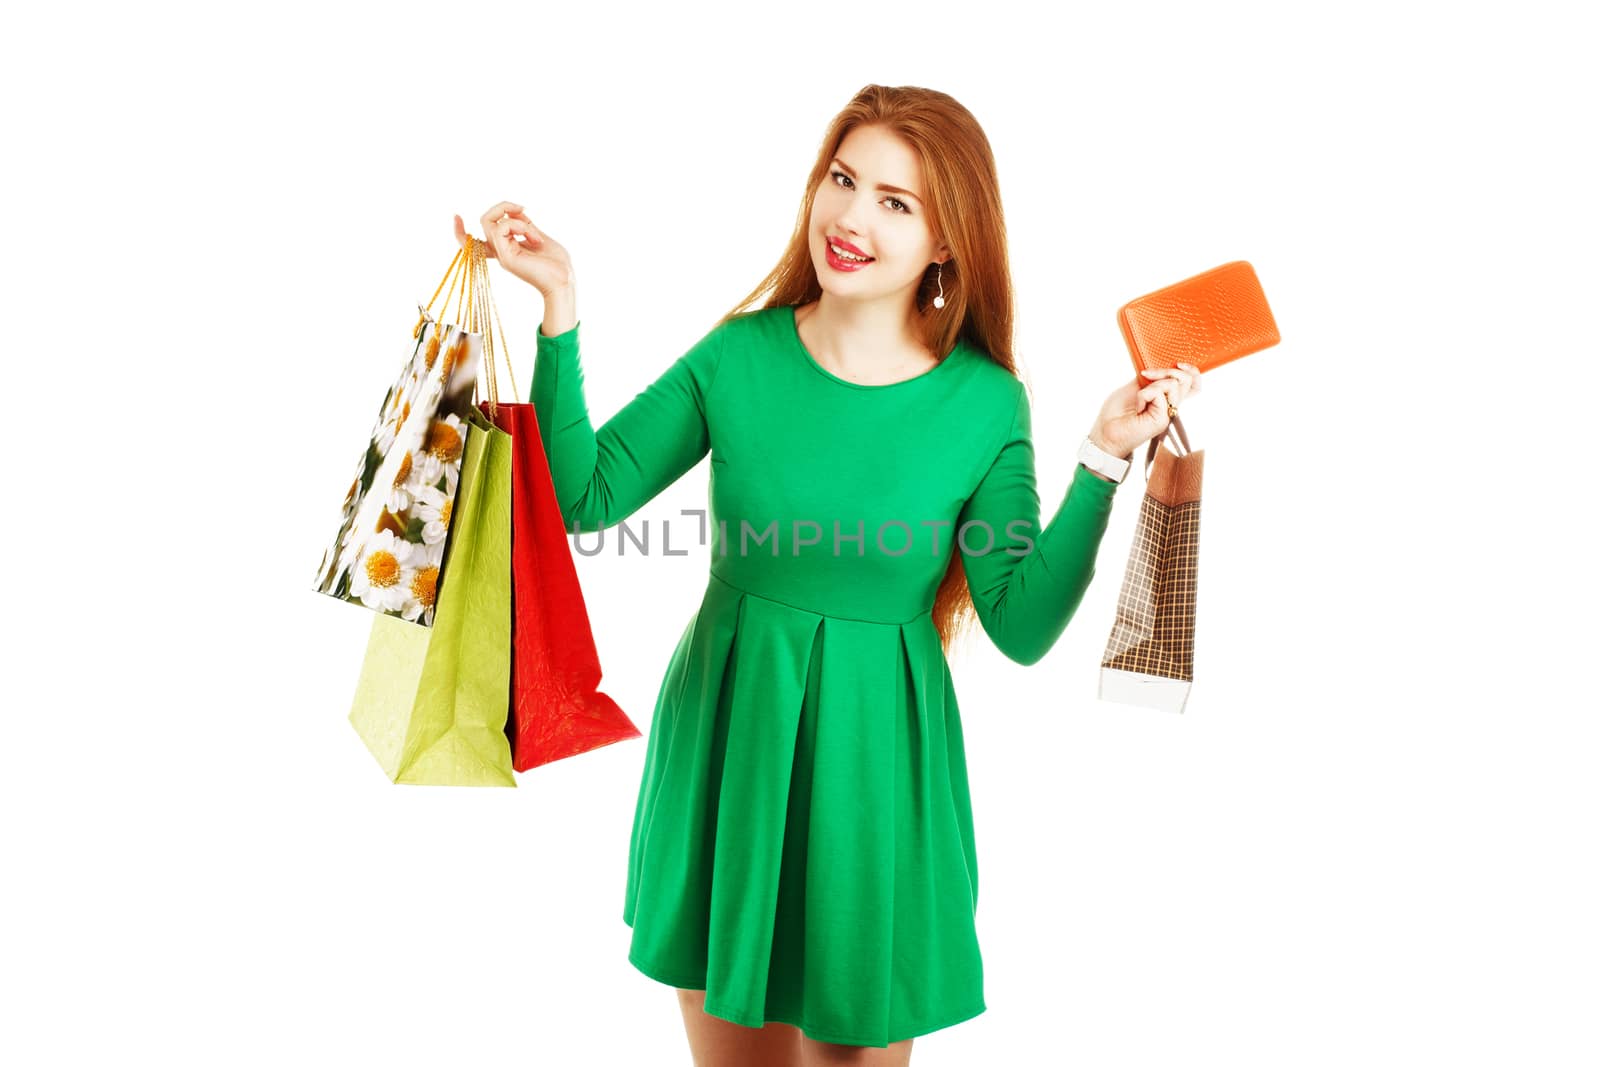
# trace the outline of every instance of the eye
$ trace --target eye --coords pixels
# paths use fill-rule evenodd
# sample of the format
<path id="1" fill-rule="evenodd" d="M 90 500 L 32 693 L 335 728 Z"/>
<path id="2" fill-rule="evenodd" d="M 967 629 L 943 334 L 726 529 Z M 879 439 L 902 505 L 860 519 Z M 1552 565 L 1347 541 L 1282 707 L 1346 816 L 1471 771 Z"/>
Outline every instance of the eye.
<path id="1" fill-rule="evenodd" d="M 831 174 L 837 184 L 844 188 L 853 188 L 853 180 L 841 171 L 833 170 Z M 910 214 L 910 209 L 905 203 L 897 198 L 889 197 L 886 202 L 897 205 L 896 210 L 901 213 Z M 841 183 L 849 183 L 847 186 Z"/>

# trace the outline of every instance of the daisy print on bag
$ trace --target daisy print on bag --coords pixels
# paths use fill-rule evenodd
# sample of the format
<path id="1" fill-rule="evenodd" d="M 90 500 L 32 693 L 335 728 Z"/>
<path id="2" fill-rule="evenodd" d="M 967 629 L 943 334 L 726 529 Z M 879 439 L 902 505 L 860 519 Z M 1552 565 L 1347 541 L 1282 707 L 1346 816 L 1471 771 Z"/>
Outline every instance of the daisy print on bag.
<path id="1" fill-rule="evenodd" d="M 421 328 L 410 341 L 406 360 L 380 405 L 374 427 L 345 496 L 338 533 L 324 555 L 313 589 L 328 595 L 425 626 L 431 626 L 453 506 L 459 484 L 468 426 L 464 418 L 472 403 L 481 351 L 481 335 L 433 320 L 424 310 Z"/>

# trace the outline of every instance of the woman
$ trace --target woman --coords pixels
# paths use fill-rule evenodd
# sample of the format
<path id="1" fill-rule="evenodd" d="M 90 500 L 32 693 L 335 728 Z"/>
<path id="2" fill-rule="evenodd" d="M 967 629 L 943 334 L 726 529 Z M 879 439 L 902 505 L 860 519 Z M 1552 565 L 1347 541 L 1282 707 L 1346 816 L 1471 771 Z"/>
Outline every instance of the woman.
<path id="1" fill-rule="evenodd" d="M 696 1064 L 908 1064 L 913 1039 L 985 1011 L 975 920 L 978 873 L 960 719 L 946 654 L 975 616 L 1003 653 L 1023 665 L 1042 659 L 1067 625 L 1090 582 L 1117 484 L 1136 448 L 1167 428 L 1172 406 L 1198 387 L 1198 372 L 1186 366 L 1114 390 L 1086 435 L 1092 444 L 1053 520 L 1040 530 L 1029 400 L 1013 365 L 1011 287 L 997 177 L 989 143 L 975 119 L 950 96 L 925 89 L 868 86 L 835 118 L 808 181 L 800 223 L 773 273 L 596 433 L 583 394 L 571 257 L 514 203 L 498 203 L 481 217 L 494 257 L 544 296 L 532 392 L 563 518 L 575 530 L 602 530 L 626 519 L 710 453 L 711 557 L 707 591 L 674 652 L 655 707 L 633 830 L 623 919 L 633 928 L 629 960 L 644 974 L 677 987 Z"/>

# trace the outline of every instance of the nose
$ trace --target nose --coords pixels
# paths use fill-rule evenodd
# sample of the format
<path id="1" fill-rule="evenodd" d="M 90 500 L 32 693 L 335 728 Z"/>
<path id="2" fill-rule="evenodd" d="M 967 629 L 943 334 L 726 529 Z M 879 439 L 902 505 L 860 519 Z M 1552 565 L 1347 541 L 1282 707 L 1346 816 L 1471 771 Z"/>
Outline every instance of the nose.
<path id="1" fill-rule="evenodd" d="M 835 230 L 853 238 L 859 236 L 860 232 L 853 218 L 857 212 L 856 202 L 852 200 L 849 206 L 844 209 L 836 218 Z"/>

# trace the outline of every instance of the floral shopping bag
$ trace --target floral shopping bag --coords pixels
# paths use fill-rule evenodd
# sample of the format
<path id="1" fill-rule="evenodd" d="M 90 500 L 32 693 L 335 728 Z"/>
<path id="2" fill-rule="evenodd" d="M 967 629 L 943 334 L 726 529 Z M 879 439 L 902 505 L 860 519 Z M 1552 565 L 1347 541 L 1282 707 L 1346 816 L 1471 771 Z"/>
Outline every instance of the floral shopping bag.
<path id="1" fill-rule="evenodd" d="M 472 408 L 483 346 L 480 332 L 433 320 L 429 301 L 412 331 L 407 360 L 380 406 L 376 422 L 344 502 L 339 530 L 318 568 L 313 590 L 425 627 L 433 624 L 451 512 L 460 477 L 468 411 Z M 444 306 L 447 310 L 459 282 L 464 296 L 472 283 L 466 257 L 459 251 L 433 299 L 451 282 Z"/>

